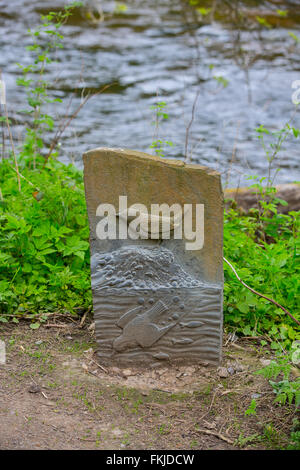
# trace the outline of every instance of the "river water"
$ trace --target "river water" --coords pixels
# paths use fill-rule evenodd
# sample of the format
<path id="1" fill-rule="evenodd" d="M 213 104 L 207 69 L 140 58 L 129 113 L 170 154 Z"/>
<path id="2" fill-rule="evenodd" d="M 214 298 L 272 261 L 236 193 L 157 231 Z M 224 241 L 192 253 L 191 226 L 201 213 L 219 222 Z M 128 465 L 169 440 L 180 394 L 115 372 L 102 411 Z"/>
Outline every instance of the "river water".
<path id="1" fill-rule="evenodd" d="M 171 141 L 173 146 L 166 146 L 164 151 L 166 158 L 185 158 L 186 130 L 190 122 L 194 105 L 194 117 L 188 137 L 188 160 L 209 166 L 221 172 L 225 185 L 247 184 L 246 175 L 267 176 L 268 162 L 254 129 L 262 124 L 273 131 L 279 130 L 293 115 L 293 125 L 300 127 L 300 120 L 291 99 L 293 82 L 300 79 L 300 45 L 292 35 L 300 36 L 300 1 L 283 2 L 278 0 L 268 2 L 248 1 L 241 2 L 241 10 L 247 18 L 265 17 L 272 27 L 261 28 L 255 20 L 252 28 L 243 27 L 240 36 L 225 11 L 226 2 L 220 2 L 215 16 L 198 14 L 183 0 L 124 0 L 128 10 L 116 14 L 114 1 L 85 2 L 86 9 L 78 9 L 73 19 L 63 27 L 64 49 L 58 53 L 59 64 L 51 64 L 48 76 L 53 96 L 64 98 L 66 104 L 73 94 L 72 109 L 79 105 L 83 90 L 100 90 L 104 85 L 112 84 L 105 92 L 90 99 L 61 139 L 60 158 L 65 162 L 73 161 L 81 167 L 81 156 L 84 151 L 101 146 L 130 148 L 152 153 L 149 147 L 156 137 L 153 106 L 157 101 L 165 101 L 168 118 L 159 125 L 158 138 Z M 31 42 L 26 30 L 38 24 L 40 14 L 63 7 L 63 0 L 41 1 L 13 0 L 6 2 L 0 0 L 0 66 L 5 77 L 9 113 L 15 123 L 14 130 L 16 138 L 21 138 L 21 126 L 24 116 L 18 112 L 24 108 L 24 90 L 15 84 L 20 72 L 15 62 L 30 63 L 30 53 L 24 49 Z M 276 178 L 277 184 L 300 180 L 299 142 L 291 138 L 286 141 L 274 164 L 281 169 Z M 104 14 L 104 20 L 93 23 L 89 19 L 96 9 Z M 282 17 L 275 11 L 280 8 L 288 11 L 287 17 Z M 206 1 L 203 5 L 212 6 L 212 2 Z M 58 106 L 54 113 L 61 113 Z"/>

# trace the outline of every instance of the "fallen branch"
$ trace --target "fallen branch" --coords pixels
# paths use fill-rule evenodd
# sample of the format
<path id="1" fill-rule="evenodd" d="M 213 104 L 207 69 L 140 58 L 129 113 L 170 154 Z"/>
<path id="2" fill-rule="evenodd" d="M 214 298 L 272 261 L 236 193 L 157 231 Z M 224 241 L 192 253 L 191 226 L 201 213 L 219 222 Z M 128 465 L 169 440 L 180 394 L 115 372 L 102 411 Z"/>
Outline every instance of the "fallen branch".
<path id="1" fill-rule="evenodd" d="M 196 432 L 203 433 L 217 437 L 222 440 L 232 445 L 234 445 L 234 441 L 233 441 L 220 433 L 204 429 L 197 429 Z"/>
<path id="2" fill-rule="evenodd" d="M 208 411 L 202 415 L 199 419 L 200 423 L 207 415 L 209 415 L 210 412 L 214 402 L 216 395 L 218 390 L 216 390 L 212 398 Z"/>
<path id="3" fill-rule="evenodd" d="M 229 261 L 224 257 L 223 258 L 223 259 L 229 266 L 232 270 L 239 281 L 240 281 L 242 285 L 248 289 L 253 293 L 269 301 L 278 307 L 282 310 L 294 321 L 299 325 L 300 325 L 300 321 L 297 320 L 290 312 L 277 302 L 271 298 L 268 297 L 258 292 L 250 287 L 243 281 L 241 279 L 238 275 L 236 271 Z"/>
<path id="4" fill-rule="evenodd" d="M 98 367 L 106 373 L 108 374 L 108 370 L 104 367 L 98 363 L 98 362 L 91 358 L 89 358 L 89 360 L 96 364 Z"/>
<path id="5" fill-rule="evenodd" d="M 82 328 L 86 319 L 87 316 L 91 309 L 91 307 L 89 307 L 87 311 L 84 314 L 80 322 L 79 327 Z"/>
<path id="6" fill-rule="evenodd" d="M 244 347 L 238 345 L 234 343 L 232 343 L 231 346 L 237 349 L 244 351 Z"/>

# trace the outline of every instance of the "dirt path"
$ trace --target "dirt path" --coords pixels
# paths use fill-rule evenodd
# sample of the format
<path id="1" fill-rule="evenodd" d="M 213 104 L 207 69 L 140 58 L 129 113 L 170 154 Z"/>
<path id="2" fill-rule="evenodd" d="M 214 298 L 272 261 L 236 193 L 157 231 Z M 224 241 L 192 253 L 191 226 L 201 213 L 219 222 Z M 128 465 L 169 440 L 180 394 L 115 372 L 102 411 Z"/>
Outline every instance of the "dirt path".
<path id="1" fill-rule="evenodd" d="M 269 356 L 257 346 L 242 341 L 224 347 L 224 367 L 229 368 L 229 377 L 221 378 L 216 369 L 206 365 L 170 368 L 165 367 L 145 372 L 137 370 L 112 368 L 103 370 L 97 363 L 96 346 L 92 333 L 74 323 L 66 324 L 59 328 L 43 328 L 32 330 L 24 323 L 16 326 L 7 325 L 1 326 L 0 339 L 6 343 L 6 364 L 0 366 L 0 449 L 189 449 L 248 449 L 282 448 L 286 446 L 294 415 L 292 410 L 274 405 L 274 395 L 266 380 L 260 376 L 253 374 Z M 253 397 L 257 397 L 257 415 L 245 416 L 245 411 L 249 406 Z"/>

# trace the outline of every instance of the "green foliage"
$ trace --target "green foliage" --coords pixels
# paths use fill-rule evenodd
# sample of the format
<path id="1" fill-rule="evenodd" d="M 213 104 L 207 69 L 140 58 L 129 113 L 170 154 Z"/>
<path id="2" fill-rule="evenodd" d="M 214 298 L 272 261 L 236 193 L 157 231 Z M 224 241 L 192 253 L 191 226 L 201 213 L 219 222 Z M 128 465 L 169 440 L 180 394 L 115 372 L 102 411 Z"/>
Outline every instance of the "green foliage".
<path id="1" fill-rule="evenodd" d="M 224 88 L 228 87 L 229 81 L 222 76 L 213 76 L 213 79 L 217 81 L 217 83 L 223 87 Z"/>
<path id="2" fill-rule="evenodd" d="M 164 149 L 164 145 L 173 146 L 173 142 L 164 140 L 162 139 L 158 139 L 154 141 L 153 141 L 151 145 L 150 146 L 151 149 L 155 149 L 155 153 L 161 158 L 165 156 Z"/>
<path id="3" fill-rule="evenodd" d="M 33 54 L 33 63 L 28 65 L 18 64 L 22 72 L 22 77 L 17 79 L 17 84 L 26 90 L 28 109 L 21 111 L 26 114 L 29 121 L 26 130 L 26 134 L 25 141 L 23 145 L 22 156 L 28 156 L 33 157 L 34 168 L 38 160 L 43 161 L 41 153 L 46 145 L 44 141 L 47 133 L 54 131 L 54 121 L 53 117 L 45 112 L 44 108 L 47 103 L 61 102 L 60 98 L 51 98 L 48 93 L 49 82 L 44 77 L 47 69 L 54 59 L 54 52 L 59 48 L 63 48 L 63 36 L 61 33 L 61 28 L 76 7 L 81 6 L 83 3 L 75 1 L 69 5 L 65 6 L 63 10 L 58 12 L 50 12 L 46 15 L 41 15 L 42 24 L 34 30 L 29 29 L 28 32 L 32 39 L 32 44 L 26 48 Z"/>
<path id="4" fill-rule="evenodd" d="M 300 431 L 296 431 L 298 432 L 292 432 L 290 438 L 290 443 L 287 448 L 287 450 L 300 450 Z"/>
<path id="5" fill-rule="evenodd" d="M 128 6 L 125 4 L 120 2 L 116 2 L 115 4 L 114 11 L 115 14 L 123 14 L 128 10 Z"/>
<path id="6" fill-rule="evenodd" d="M 279 170 L 277 168 L 272 176 L 272 165 L 281 149 L 284 143 L 288 138 L 289 136 L 293 136 L 294 138 L 298 138 L 300 134 L 300 130 L 292 126 L 287 122 L 284 127 L 276 131 L 271 131 L 266 128 L 262 125 L 255 129 L 263 149 L 265 153 L 266 158 L 268 162 L 268 172 L 267 181 L 268 187 L 271 186 L 274 179 Z"/>
<path id="7" fill-rule="evenodd" d="M 158 138 L 158 134 L 160 125 L 162 121 L 169 119 L 169 116 L 165 109 L 167 105 L 165 101 L 159 101 L 154 105 L 149 108 L 155 111 L 155 119 L 152 124 L 155 125 L 155 137 L 152 142 L 150 146 L 151 149 L 154 149 L 155 153 L 161 158 L 165 156 L 164 149 L 165 145 L 173 146 L 173 142 L 166 140 Z"/>
<path id="8" fill-rule="evenodd" d="M 66 166 L 57 162 L 48 163 L 42 172 L 22 168 L 22 175 L 29 179 L 33 185 L 42 188 L 43 197 L 38 201 L 31 185 L 23 181 L 22 192 L 19 192 L 16 183 L 16 176 L 7 160 L 0 164 L 0 181 L 2 196 L 0 212 L 0 321 L 6 321 L 11 314 L 16 318 L 23 315 L 35 315 L 47 312 L 75 312 L 76 308 L 87 308 L 91 303 L 89 272 L 89 258 L 88 227 L 82 175 L 73 165 Z M 31 328 L 38 328 L 36 324 Z"/>
<path id="9" fill-rule="evenodd" d="M 298 419 L 299 418 L 294 418 L 293 421 L 293 425 L 291 430 L 290 441 L 288 447 L 287 445 L 287 450 L 300 450 L 300 423 Z"/>
<path id="10" fill-rule="evenodd" d="M 288 11 L 286 10 L 277 9 L 276 12 L 280 17 L 287 17 L 288 13 Z"/>
<path id="11" fill-rule="evenodd" d="M 298 44 L 300 42 L 300 38 L 295 34 L 293 32 L 289 31 L 288 33 L 290 37 L 294 40 L 295 44 Z"/>
<path id="12" fill-rule="evenodd" d="M 271 24 L 269 23 L 268 22 L 265 18 L 258 16 L 255 17 L 256 20 L 260 25 L 269 29 L 272 28 Z"/>
<path id="13" fill-rule="evenodd" d="M 299 349 L 299 345 L 298 341 L 292 344 L 291 351 L 289 354 L 278 354 L 276 360 L 271 361 L 271 363 L 265 367 L 257 371 L 256 374 L 260 374 L 269 380 L 269 384 L 271 385 L 276 396 L 275 401 L 276 402 L 282 405 L 295 403 L 296 408 L 300 406 L 300 381 L 299 376 L 295 381 L 290 381 L 290 377 L 292 366 L 293 353 L 296 348 Z M 282 380 L 275 381 L 280 375 Z"/>
<path id="14" fill-rule="evenodd" d="M 299 290 L 300 285 L 299 240 L 300 212 L 291 211 L 287 214 L 278 213 L 278 204 L 286 205 L 286 202 L 276 198 L 275 189 L 271 186 L 262 186 L 265 181 L 270 182 L 268 178 L 251 177 L 256 182 L 251 186 L 257 195 L 258 207 L 251 209 L 247 215 L 243 215 L 233 208 L 225 213 L 224 228 L 224 256 L 229 259 L 235 267 L 239 267 L 238 274 L 245 283 L 258 292 L 272 298 L 291 312 L 299 320 L 300 303 Z M 281 309 L 270 302 L 256 295 L 241 284 L 234 275 L 229 266 L 224 265 L 225 284 L 224 289 L 225 321 L 237 332 L 248 336 L 267 335 L 272 338 L 271 347 L 276 350 L 282 347 L 289 348 L 292 342 L 300 337 L 296 329 L 296 324 Z"/>
<path id="15" fill-rule="evenodd" d="M 255 399 L 252 399 L 251 403 L 247 410 L 245 412 L 245 416 L 249 416 L 256 415 L 256 410 L 257 404 Z"/>
<path id="16" fill-rule="evenodd" d="M 196 11 L 202 15 L 203 16 L 204 16 L 208 15 L 211 11 L 213 9 L 209 8 L 200 7 L 196 8 Z M 192 4 L 191 1 L 190 3 Z"/>

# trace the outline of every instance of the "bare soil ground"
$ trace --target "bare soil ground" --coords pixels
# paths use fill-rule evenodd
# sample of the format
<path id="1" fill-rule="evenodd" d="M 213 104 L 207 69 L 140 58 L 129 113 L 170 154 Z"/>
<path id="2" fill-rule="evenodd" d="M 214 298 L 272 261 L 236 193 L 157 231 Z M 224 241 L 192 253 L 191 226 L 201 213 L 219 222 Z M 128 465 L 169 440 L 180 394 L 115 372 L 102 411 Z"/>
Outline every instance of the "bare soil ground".
<path id="1" fill-rule="evenodd" d="M 275 449 L 286 448 L 296 410 L 274 404 L 274 394 L 266 379 L 252 373 L 263 365 L 270 355 L 252 340 L 240 340 L 232 344 L 225 335 L 223 367 L 227 368 L 226 377 L 220 377 L 221 371 L 206 364 L 191 366 L 170 367 L 166 365 L 152 370 L 107 368 L 98 363 L 93 331 L 74 322 L 42 327 L 33 331 L 26 322 L 15 325 L 1 325 L 0 338 L 6 345 L 6 363 L 0 366 L 0 449 L 154 449 Z M 256 415 L 244 415 L 254 397 L 257 402 Z"/>

